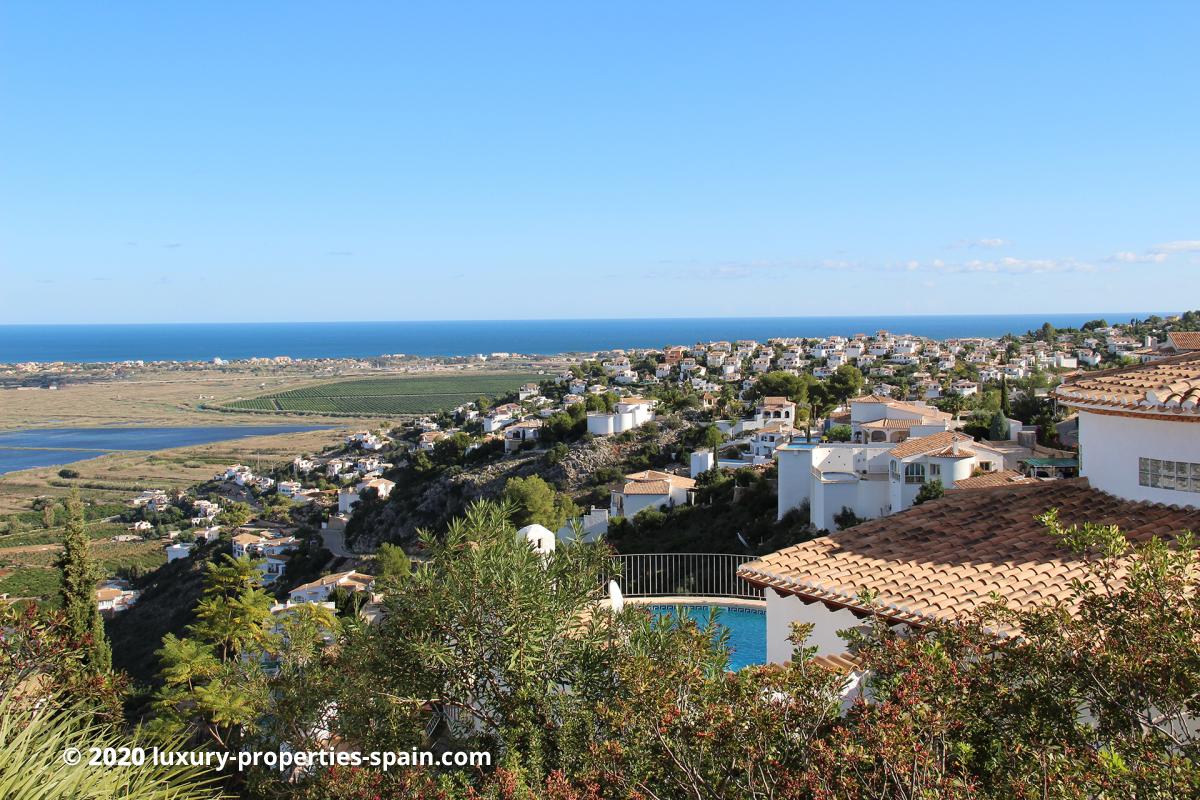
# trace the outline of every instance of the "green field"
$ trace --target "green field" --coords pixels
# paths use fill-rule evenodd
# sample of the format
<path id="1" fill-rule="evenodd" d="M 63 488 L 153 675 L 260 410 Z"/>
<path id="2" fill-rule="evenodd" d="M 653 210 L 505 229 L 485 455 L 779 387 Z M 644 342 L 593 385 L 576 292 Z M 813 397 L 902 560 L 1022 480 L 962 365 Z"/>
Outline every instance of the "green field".
<path id="1" fill-rule="evenodd" d="M 451 409 L 482 396 L 493 397 L 511 392 L 526 383 L 539 381 L 538 374 L 500 374 L 374 378 L 334 382 L 223 403 L 219 408 L 264 413 L 310 413 L 355 416 L 379 416 L 433 413 Z"/>

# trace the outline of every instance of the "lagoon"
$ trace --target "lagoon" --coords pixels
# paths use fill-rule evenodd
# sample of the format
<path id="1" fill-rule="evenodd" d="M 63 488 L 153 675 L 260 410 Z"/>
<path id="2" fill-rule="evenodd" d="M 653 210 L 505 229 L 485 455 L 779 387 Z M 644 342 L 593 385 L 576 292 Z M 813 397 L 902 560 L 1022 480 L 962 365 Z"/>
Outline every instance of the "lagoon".
<path id="1" fill-rule="evenodd" d="M 0 474 L 25 469 L 66 464 L 119 451 L 149 451 L 199 445 L 250 437 L 323 430 L 334 426 L 308 425 L 241 425 L 235 426 L 67 428 L 50 428 L 0 432 Z"/>

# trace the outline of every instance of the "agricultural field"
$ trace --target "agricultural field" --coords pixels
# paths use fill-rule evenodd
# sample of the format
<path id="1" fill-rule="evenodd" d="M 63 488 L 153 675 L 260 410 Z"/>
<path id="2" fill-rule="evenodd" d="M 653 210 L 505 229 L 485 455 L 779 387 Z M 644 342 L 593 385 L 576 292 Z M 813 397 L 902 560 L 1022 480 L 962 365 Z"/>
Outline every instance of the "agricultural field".
<path id="1" fill-rule="evenodd" d="M 448 410 L 475 400 L 481 396 L 494 397 L 514 391 L 525 383 L 538 381 L 541 376 L 534 374 L 510 373 L 356 379 L 320 384 L 222 403 L 220 409 L 254 412 L 359 416 L 401 415 L 431 413 Z"/>
<path id="2" fill-rule="evenodd" d="M 60 572 L 55 565 L 61 553 L 61 543 L 32 546 L 0 547 L 0 595 L 6 594 L 12 597 L 33 597 L 42 602 L 54 603 L 61 579 Z M 107 578 L 151 571 L 165 563 L 164 542 L 156 539 L 139 542 L 117 542 L 110 540 L 91 541 L 89 550 L 102 575 Z M 124 532 L 123 526 L 115 526 L 115 530 L 109 530 L 105 533 Z"/>

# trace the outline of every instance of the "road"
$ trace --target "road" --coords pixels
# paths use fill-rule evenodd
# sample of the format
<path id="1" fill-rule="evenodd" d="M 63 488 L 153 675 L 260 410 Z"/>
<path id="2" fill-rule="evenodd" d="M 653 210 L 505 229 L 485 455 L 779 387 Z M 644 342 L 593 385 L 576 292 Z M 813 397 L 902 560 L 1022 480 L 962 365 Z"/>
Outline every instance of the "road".
<path id="1" fill-rule="evenodd" d="M 347 548 L 345 544 L 343 530 L 332 530 L 326 529 L 321 531 L 321 535 L 324 547 L 330 551 L 334 557 L 343 558 L 354 558 L 358 555 Z"/>

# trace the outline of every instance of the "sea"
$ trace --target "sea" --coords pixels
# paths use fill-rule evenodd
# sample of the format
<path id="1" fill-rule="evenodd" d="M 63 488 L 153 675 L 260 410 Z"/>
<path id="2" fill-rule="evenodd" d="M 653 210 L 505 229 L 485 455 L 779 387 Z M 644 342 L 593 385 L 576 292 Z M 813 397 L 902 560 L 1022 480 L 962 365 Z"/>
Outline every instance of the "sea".
<path id="1" fill-rule="evenodd" d="M 467 321 L 368 321 L 301 323 L 228 323 L 0 325 L 0 363 L 38 362 L 189 361 L 284 356 L 301 359 L 336 358 L 368 358 L 388 354 L 424 356 L 466 356 L 501 352 L 536 355 L 687 344 L 703 341 L 868 334 L 881 329 L 932 338 L 991 337 L 1037 329 L 1046 321 L 1057 327 L 1076 327 L 1097 317 L 1116 322 L 1171 312 L 1083 313 L 898 316 L 836 316 Z"/>

